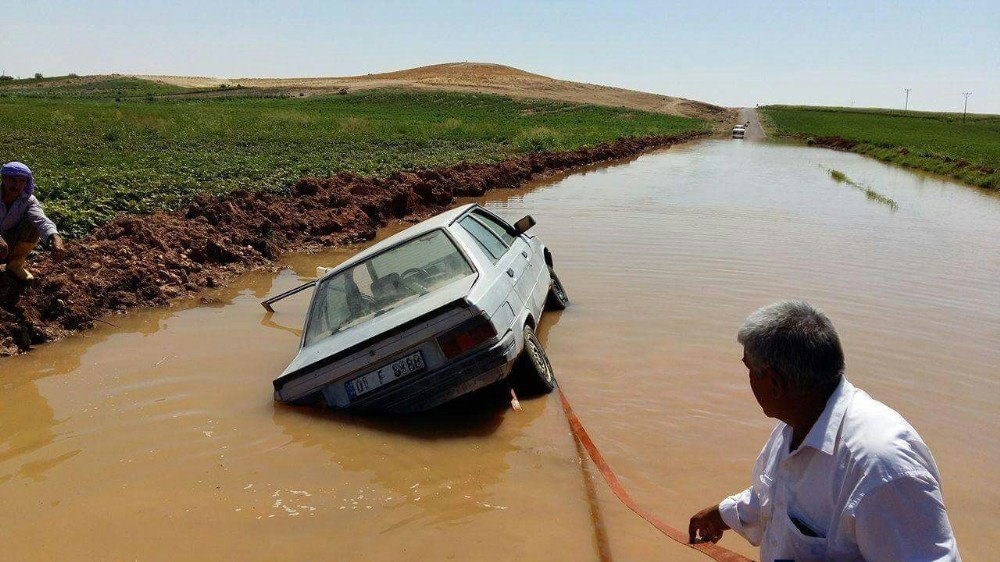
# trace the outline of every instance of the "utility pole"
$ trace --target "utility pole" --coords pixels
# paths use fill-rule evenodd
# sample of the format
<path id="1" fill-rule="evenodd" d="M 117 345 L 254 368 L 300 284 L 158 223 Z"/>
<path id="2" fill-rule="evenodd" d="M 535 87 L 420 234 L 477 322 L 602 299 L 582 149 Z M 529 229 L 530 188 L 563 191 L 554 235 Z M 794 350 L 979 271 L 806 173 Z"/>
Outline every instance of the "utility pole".
<path id="1" fill-rule="evenodd" d="M 913 88 L 904 88 L 906 95 L 904 106 L 904 111 L 908 109 L 908 100 L 909 94 L 912 89 Z"/>
<path id="2" fill-rule="evenodd" d="M 966 119 L 968 99 L 972 94 L 971 90 L 970 92 L 964 92 L 962 93 L 965 98 L 965 100 L 963 112 L 963 124 L 966 120 Z"/>

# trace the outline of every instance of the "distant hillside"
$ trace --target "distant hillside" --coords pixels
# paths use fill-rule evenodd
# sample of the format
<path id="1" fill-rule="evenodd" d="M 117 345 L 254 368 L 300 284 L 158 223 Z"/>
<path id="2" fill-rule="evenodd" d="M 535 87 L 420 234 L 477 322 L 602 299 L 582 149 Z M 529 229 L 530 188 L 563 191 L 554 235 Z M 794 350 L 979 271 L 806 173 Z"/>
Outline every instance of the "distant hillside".
<path id="1" fill-rule="evenodd" d="M 190 93 L 192 89 L 159 82 L 119 75 L 98 75 L 94 76 L 64 76 L 0 81 L 0 97 L 14 96 L 18 97 L 81 98 L 108 98 L 119 97 L 126 98 L 146 96 L 159 96 Z"/>
<path id="2" fill-rule="evenodd" d="M 498 94 L 518 98 L 544 99 L 636 109 L 679 116 L 700 118 L 718 122 L 735 119 L 735 115 L 731 110 L 703 102 L 663 95 L 598 85 L 554 79 L 503 65 L 484 63 L 446 63 L 386 73 L 344 77 L 293 78 L 272 79 L 252 78 L 225 79 L 206 77 L 140 75 L 136 77 L 171 86 L 202 89 L 225 86 L 289 91 L 293 93 L 307 95 L 338 92 L 345 88 L 352 90 L 383 88 L 431 89 Z"/>

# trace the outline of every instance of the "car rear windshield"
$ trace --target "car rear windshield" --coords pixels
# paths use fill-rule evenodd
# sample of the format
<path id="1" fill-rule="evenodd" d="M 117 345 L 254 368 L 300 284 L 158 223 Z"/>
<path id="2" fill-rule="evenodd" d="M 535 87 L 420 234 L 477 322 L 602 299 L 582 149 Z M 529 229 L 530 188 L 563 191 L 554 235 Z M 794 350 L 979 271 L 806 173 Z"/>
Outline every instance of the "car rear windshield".
<path id="1" fill-rule="evenodd" d="M 307 346 L 340 331 L 356 325 L 398 306 L 474 273 L 473 269 L 448 236 L 441 230 L 435 230 L 372 257 L 319 283 L 309 313 L 303 346 Z"/>

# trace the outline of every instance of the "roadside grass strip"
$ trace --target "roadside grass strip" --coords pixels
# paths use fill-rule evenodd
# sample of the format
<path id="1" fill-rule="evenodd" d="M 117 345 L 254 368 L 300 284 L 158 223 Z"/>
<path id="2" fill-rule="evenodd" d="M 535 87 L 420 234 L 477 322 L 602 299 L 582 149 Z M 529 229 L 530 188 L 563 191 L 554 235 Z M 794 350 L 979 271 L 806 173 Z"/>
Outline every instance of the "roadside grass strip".
<path id="1" fill-rule="evenodd" d="M 860 153 L 887 162 L 951 177 L 970 185 L 1000 191 L 1000 115 L 968 115 L 964 122 L 961 114 L 843 108 L 784 106 L 761 107 L 762 121 L 773 135 L 805 140 L 809 144 Z"/>
<path id="2" fill-rule="evenodd" d="M 891 198 L 884 195 L 863 184 L 858 183 L 850 178 L 842 172 L 838 170 L 830 168 L 824 168 L 828 170 L 832 179 L 839 183 L 844 183 L 864 192 L 868 199 L 888 206 L 893 212 L 899 208 L 897 202 Z"/>

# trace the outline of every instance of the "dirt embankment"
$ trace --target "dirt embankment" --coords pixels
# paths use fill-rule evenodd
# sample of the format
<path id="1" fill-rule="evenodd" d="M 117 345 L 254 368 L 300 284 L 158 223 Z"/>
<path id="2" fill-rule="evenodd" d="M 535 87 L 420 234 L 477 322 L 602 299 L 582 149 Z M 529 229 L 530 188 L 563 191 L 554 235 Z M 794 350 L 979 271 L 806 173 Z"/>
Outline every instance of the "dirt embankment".
<path id="1" fill-rule="evenodd" d="M 798 135 L 791 137 L 804 141 L 807 145 L 828 148 L 836 150 L 854 152 L 871 155 L 872 146 L 862 142 L 852 140 L 837 136 L 826 136 L 818 137 L 803 135 Z M 931 170 L 943 175 L 949 176 L 963 181 L 967 181 L 960 173 L 969 170 L 983 174 L 995 174 L 997 169 L 974 164 L 962 159 L 958 159 L 947 156 L 923 153 L 922 157 L 927 159 L 944 163 L 950 167 L 949 171 Z M 906 161 L 900 161 L 875 153 L 876 158 L 910 167 L 921 169 L 921 167 L 909 165 Z M 910 148 L 902 147 L 885 147 L 904 157 L 911 154 Z M 980 185 L 980 187 L 990 188 L 990 185 Z"/>
<path id="2" fill-rule="evenodd" d="M 377 229 L 392 219 L 425 217 L 449 206 L 456 197 L 478 196 L 492 189 L 517 187 L 548 173 L 627 157 L 695 138 L 705 133 L 690 133 L 678 135 L 629 138 L 574 151 L 536 153 L 494 164 L 460 164 L 449 168 L 399 172 L 383 179 L 345 173 L 325 178 L 303 178 L 293 186 L 291 195 L 236 192 L 224 198 L 201 197 L 182 211 L 141 216 L 123 216 L 70 245 L 70 258 L 59 264 L 53 263 L 46 252 L 31 264 L 39 279 L 30 284 L 20 284 L 7 275 L 0 275 L 0 356 L 9 355 L 87 328 L 106 315 L 142 306 L 164 306 L 177 297 L 220 285 L 237 273 L 271 265 L 281 252 L 356 242 L 373 238 Z"/>
<path id="3" fill-rule="evenodd" d="M 859 143 L 854 141 L 835 136 L 823 137 L 806 137 L 800 136 L 800 139 L 805 141 L 809 145 L 845 151 L 852 151 Z"/>

